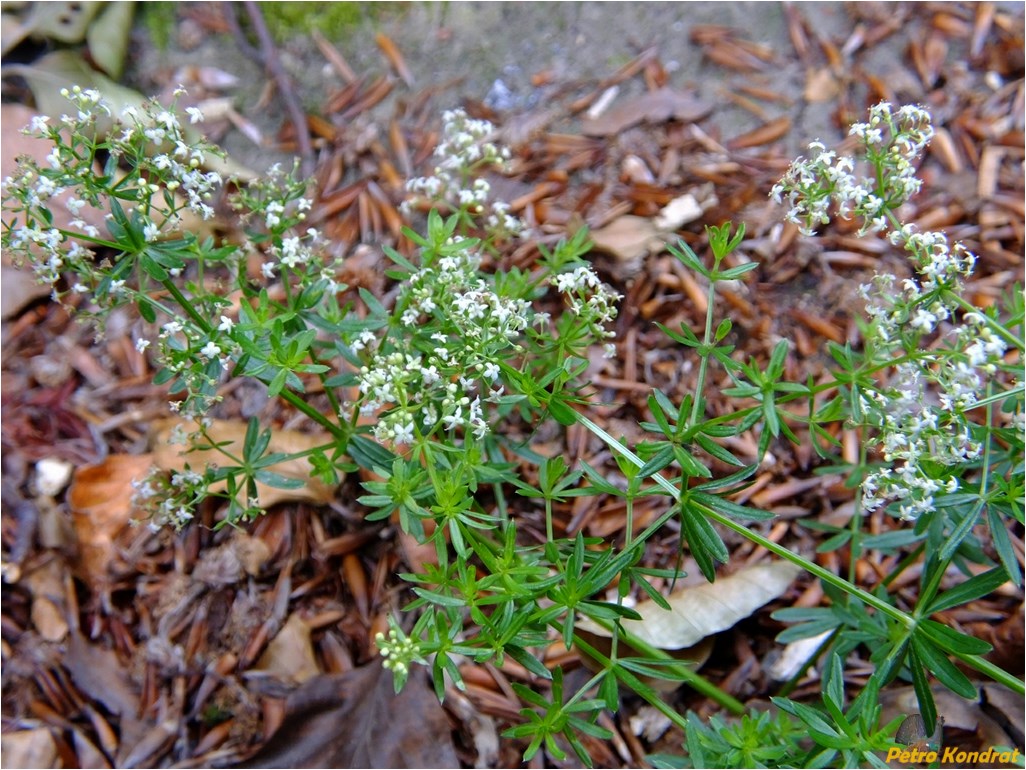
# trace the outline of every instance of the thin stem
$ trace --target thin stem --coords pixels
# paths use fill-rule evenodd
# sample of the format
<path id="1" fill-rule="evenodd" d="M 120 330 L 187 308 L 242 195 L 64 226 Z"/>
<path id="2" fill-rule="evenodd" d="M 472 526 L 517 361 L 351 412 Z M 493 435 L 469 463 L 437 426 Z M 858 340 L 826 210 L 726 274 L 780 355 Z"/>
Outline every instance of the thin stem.
<path id="1" fill-rule="evenodd" d="M 694 391 L 695 395 L 693 402 L 689 425 L 693 426 L 697 424 L 702 401 L 701 395 L 704 391 L 704 386 L 710 354 L 709 349 L 712 342 L 715 294 L 715 280 L 710 279 L 707 297 L 707 302 L 705 326 L 703 338 L 703 351 L 701 355 L 698 376 Z"/>

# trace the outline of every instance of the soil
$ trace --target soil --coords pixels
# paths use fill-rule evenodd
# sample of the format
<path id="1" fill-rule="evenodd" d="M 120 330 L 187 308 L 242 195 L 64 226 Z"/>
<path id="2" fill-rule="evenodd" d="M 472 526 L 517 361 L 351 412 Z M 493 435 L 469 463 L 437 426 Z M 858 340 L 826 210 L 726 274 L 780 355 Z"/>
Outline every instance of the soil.
<path id="1" fill-rule="evenodd" d="M 402 3 L 352 27 L 319 30 L 339 50 L 357 73 L 380 73 L 385 64 L 375 38 L 380 32 L 393 41 L 416 78 L 414 86 L 381 103 L 375 114 L 390 114 L 396 100 L 422 88 L 438 89 L 434 102 L 442 109 L 470 100 L 481 102 L 503 117 L 539 108 L 557 87 L 603 80 L 644 50 L 654 48 L 669 75 L 669 87 L 690 92 L 716 107 L 708 124 L 713 135 L 725 140 L 750 130 L 761 122 L 787 116 L 795 129 L 784 138 L 786 152 L 794 154 L 815 137 L 830 142 L 841 135 L 829 101 L 809 102 L 798 97 L 766 105 L 762 118 L 731 102 L 729 95 L 741 84 L 793 95 L 804 92 L 807 70 L 793 57 L 783 5 L 771 2 L 706 3 L 499 2 L 460 2 L 452 3 Z M 210 35 L 195 45 L 188 27 L 171 36 L 169 48 L 159 49 L 140 26 L 132 77 L 143 92 L 165 88 L 169 72 L 201 62 L 237 76 L 242 83 L 234 94 L 245 115 L 272 137 L 285 115 L 280 109 L 255 108 L 267 81 L 259 66 L 242 54 L 229 35 Z M 689 36 L 697 25 L 720 25 L 777 54 L 766 71 L 738 74 L 711 62 Z M 319 98 L 344 84 L 307 35 L 293 35 L 282 46 L 283 61 L 307 107 L 317 111 Z M 893 78 L 894 69 L 904 69 L 904 50 L 915 27 L 899 30 L 887 45 L 872 50 L 860 63 L 868 75 Z M 231 155 L 255 170 L 292 158 L 286 154 L 272 153 L 233 131 L 222 142 Z M 856 26 L 845 3 L 821 3 L 816 6 L 816 30 L 824 38 L 843 39 Z M 643 85 L 634 81 L 620 91 L 620 99 L 641 91 Z M 533 84 L 541 76 L 550 86 Z"/>

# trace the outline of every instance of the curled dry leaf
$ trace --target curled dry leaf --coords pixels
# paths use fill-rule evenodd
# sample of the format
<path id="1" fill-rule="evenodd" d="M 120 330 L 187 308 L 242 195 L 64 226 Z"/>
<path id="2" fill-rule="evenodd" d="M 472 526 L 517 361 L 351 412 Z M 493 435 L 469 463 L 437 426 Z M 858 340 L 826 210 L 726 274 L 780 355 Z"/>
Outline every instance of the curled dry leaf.
<path id="1" fill-rule="evenodd" d="M 769 602 L 783 594 L 802 569 L 786 560 L 749 567 L 712 583 L 685 587 L 666 597 L 671 609 L 667 611 L 651 600 L 641 601 L 635 608 L 643 620 L 623 620 L 623 627 L 632 634 L 651 645 L 664 650 L 675 650 L 693 646 L 706 637 L 730 628 Z M 601 636 L 610 635 L 600 626 L 587 620 L 579 623 L 579 627 Z"/>
<path id="2" fill-rule="evenodd" d="M 209 441 L 199 439 L 203 445 L 218 444 L 222 449 L 202 449 L 190 451 L 189 446 L 172 442 L 172 434 L 190 435 L 200 430 L 197 422 L 178 419 L 170 419 L 155 422 L 150 436 L 154 464 L 162 470 L 170 472 L 183 471 L 187 466 L 201 473 L 209 464 L 225 466 L 233 463 L 223 452 L 242 457 L 247 424 L 240 421 L 213 420 L 206 431 Z M 305 456 L 297 459 L 286 460 L 271 466 L 267 470 L 290 479 L 302 481 L 303 485 L 293 489 L 284 489 L 257 483 L 258 506 L 265 509 L 285 501 L 304 501 L 322 505 L 334 499 L 335 487 L 313 477 L 313 466 Z M 267 450 L 269 454 L 295 454 L 331 444 L 332 438 L 327 433 L 305 433 L 287 430 L 274 430 Z M 211 487 L 213 492 L 225 491 L 224 483 Z"/>
<path id="3" fill-rule="evenodd" d="M 614 220 L 607 225 L 590 233 L 590 238 L 597 249 L 614 257 L 621 262 L 629 263 L 661 250 L 664 246 L 663 234 L 652 219 L 633 215 L 624 215 Z"/>
<path id="4" fill-rule="evenodd" d="M 75 471 L 67 497 L 79 546 L 80 565 L 88 577 L 101 581 L 106 579 L 114 538 L 130 521 L 133 510 L 134 481 L 141 480 L 147 476 L 153 463 L 153 455 L 111 455 L 99 464 L 84 466 Z"/>

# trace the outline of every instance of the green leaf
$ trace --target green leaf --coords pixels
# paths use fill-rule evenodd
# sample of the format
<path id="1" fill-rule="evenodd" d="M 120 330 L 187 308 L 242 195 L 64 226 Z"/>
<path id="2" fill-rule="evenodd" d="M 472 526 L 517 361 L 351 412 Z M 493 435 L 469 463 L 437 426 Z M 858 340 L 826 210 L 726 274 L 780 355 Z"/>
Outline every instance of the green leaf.
<path id="1" fill-rule="evenodd" d="M 1008 574 L 1002 569 L 996 568 L 975 576 L 940 595 L 931 603 L 925 614 L 931 615 L 941 611 L 964 604 L 989 594 L 1008 581 Z"/>
<path id="2" fill-rule="evenodd" d="M 577 421 L 577 412 L 571 407 L 563 401 L 556 397 L 554 397 L 549 400 L 547 405 L 553 418 L 562 425 L 567 426 L 574 425 Z"/>
<path id="3" fill-rule="evenodd" d="M 919 628 L 923 634 L 933 641 L 942 649 L 954 654 L 960 654 L 981 655 L 986 654 L 992 650 L 992 645 L 978 638 L 961 633 L 941 623 L 929 619 L 925 619 L 920 622 Z"/>
<path id="4" fill-rule="evenodd" d="M 152 304 L 148 298 L 140 297 L 137 302 L 137 307 L 142 318 L 149 323 L 154 323 L 156 320 L 156 313 Z"/>
<path id="5" fill-rule="evenodd" d="M 303 487 L 305 482 L 300 479 L 286 476 L 267 470 L 259 470 L 253 475 L 257 481 L 272 487 L 283 489 L 297 489 Z"/>
<path id="6" fill-rule="evenodd" d="M 989 506 L 986 513 L 993 544 L 1003 566 L 1008 576 L 1016 586 L 1021 586 L 1023 582 L 1021 570 L 1007 528 L 998 511 L 996 506 Z"/>
<path id="7" fill-rule="evenodd" d="M 682 509 L 681 521 L 683 534 L 702 573 L 710 583 L 715 581 L 715 561 L 727 562 L 728 557 L 725 547 L 717 532 L 700 512 L 690 507 L 686 507 Z"/>
<path id="8" fill-rule="evenodd" d="M 965 698 L 973 700 L 978 699 L 979 694 L 970 681 L 931 640 L 925 639 L 917 633 L 912 639 L 912 648 L 919 657 L 925 667 L 936 677 L 938 681 L 953 692 Z"/>

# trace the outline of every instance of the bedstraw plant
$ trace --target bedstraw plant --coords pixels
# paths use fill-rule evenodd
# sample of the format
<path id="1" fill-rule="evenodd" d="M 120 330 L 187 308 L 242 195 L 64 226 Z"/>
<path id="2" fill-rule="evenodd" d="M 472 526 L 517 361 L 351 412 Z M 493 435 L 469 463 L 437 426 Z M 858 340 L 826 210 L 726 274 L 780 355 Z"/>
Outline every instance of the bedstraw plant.
<path id="1" fill-rule="evenodd" d="M 229 196 L 246 235 L 231 242 L 195 236 L 196 223 L 213 218 L 225 181 L 204 167 L 216 148 L 187 138 L 181 120 L 202 121 L 199 112 L 153 103 L 113 115 L 98 92 L 74 87 L 66 116 L 36 118 L 27 131 L 54 144 L 44 165 L 23 158 L 18 174 L 5 181 L 3 246 L 53 286 L 54 297 L 101 323 L 113 308 L 133 304 L 148 331 L 137 340 L 170 390 L 172 410 L 197 421 L 197 432 L 179 440 L 216 448 L 205 429 L 229 378 L 250 377 L 328 433 L 330 442 L 302 453 L 329 484 L 358 467 L 368 473 L 358 503 L 370 521 L 391 519 L 436 554 L 421 574 L 405 574 L 412 600 L 376 642 L 400 689 L 414 665 L 429 666 L 438 696 L 461 684 L 460 663 L 517 661 L 532 679 L 514 683 L 524 718 L 505 733 L 526 742 L 525 760 L 543 749 L 555 760 L 571 751 L 590 762 L 583 736 L 609 737 L 597 717 L 619 707 L 621 686 L 634 691 L 684 730 L 685 757 L 652 757 L 659 766 L 877 765 L 894 740 L 895 724 L 881 725 L 877 694 L 896 679 L 913 683 L 927 731 L 936 723 L 932 679 L 966 698 L 978 696 L 965 666 L 1021 692 L 1023 683 L 982 658 L 991 646 L 935 616 L 1022 578 L 1008 528 L 1023 521 L 1023 299 L 1019 287 L 988 308 L 976 308 L 962 294 L 976 259 L 964 246 L 901 221 L 902 205 L 921 188 L 916 165 L 933 132 L 923 109 L 879 104 L 851 132 L 860 142 L 860 157 L 844 157 L 816 142 L 772 191 L 808 235 L 835 216 L 855 217 L 864 237 L 884 237 L 908 258 L 904 275 L 881 274 L 861 289 L 866 309 L 860 346 L 828 344 L 835 366 L 828 377 L 793 383 L 784 378 L 790 344 L 780 341 L 767 361 L 743 360 L 728 342 L 732 322 L 717 319 L 717 288 L 759 268 L 735 257 L 745 227 L 710 226 L 705 260 L 683 241 L 667 248 L 709 291 L 704 325 L 662 329 L 698 362 L 695 389 L 680 402 L 653 389 L 644 441 L 628 447 L 587 417 L 589 353 L 596 346 L 615 356 L 612 327 L 621 296 L 595 273 L 583 230 L 547 250 L 528 269 L 496 267 L 503 245 L 529 235 L 504 202 L 494 200 L 484 172 L 501 173 L 509 154 L 493 143 L 491 125 L 448 111 L 432 175 L 409 182 L 408 215 L 427 210 L 422 229 L 404 231 L 417 250 L 411 258 L 384 246 L 395 290 L 388 301 L 347 287 L 322 235 L 303 222 L 312 205 L 304 181 L 277 169 Z M 703 723 L 670 707 L 643 677 L 687 682 L 737 716 L 745 708 L 692 670 L 628 632 L 620 620 L 639 617 L 631 599 L 646 596 L 663 605 L 679 569 L 642 567 L 646 544 L 672 521 L 708 581 L 729 556 L 720 533 L 727 528 L 801 567 L 824 584 L 825 606 L 779 610 L 784 642 L 831 632 L 817 654 L 822 660 L 822 704 L 775 698 L 781 712 Z M 855 488 L 857 510 L 848 527 L 832 530 L 822 549 L 848 547 L 848 573 L 838 575 L 763 536 L 759 523 L 772 515 L 731 498 L 749 482 L 773 443 L 803 439 Z M 213 484 L 224 482 L 222 523 L 235 525 L 261 515 L 254 484 L 295 484 L 268 469 L 284 457 L 266 452 L 270 434 L 253 420 L 241 455 L 139 484 L 137 499 L 153 527 L 186 526 Z M 615 483 L 600 468 L 539 456 L 524 435 L 545 421 L 582 425 L 609 445 L 623 483 Z M 554 506 L 581 495 L 625 498 L 627 517 L 622 543 L 566 533 L 554 519 Z M 542 652 L 556 639 L 593 660 L 593 674 L 582 688 L 568 692 L 561 667 L 547 664 Z M 854 563 L 869 550 L 905 554 L 895 571 L 871 589 L 855 585 Z M 844 692 L 844 663 L 858 652 L 869 655 L 876 672 L 853 698 Z M 732 412 L 711 415 L 705 395 L 714 367 L 729 375 Z M 106 214 L 104 230 L 77 219 L 58 226 L 50 203 L 63 194 L 72 213 L 88 206 Z M 887 587 L 912 565 L 922 565 L 917 600 L 911 607 Z M 644 528 L 634 526 L 633 502 L 651 494 L 665 498 L 662 513 Z M 857 431 L 861 441 L 857 463 L 842 463 L 835 427 Z M 896 517 L 893 530 L 878 536 L 863 531 L 863 515 L 879 508 Z M 611 647 L 602 652 L 577 631 L 583 617 L 607 629 Z M 725 438 L 754 436 L 757 456 L 741 456 Z M 544 517 L 544 534 L 523 524 L 525 502 Z"/>

